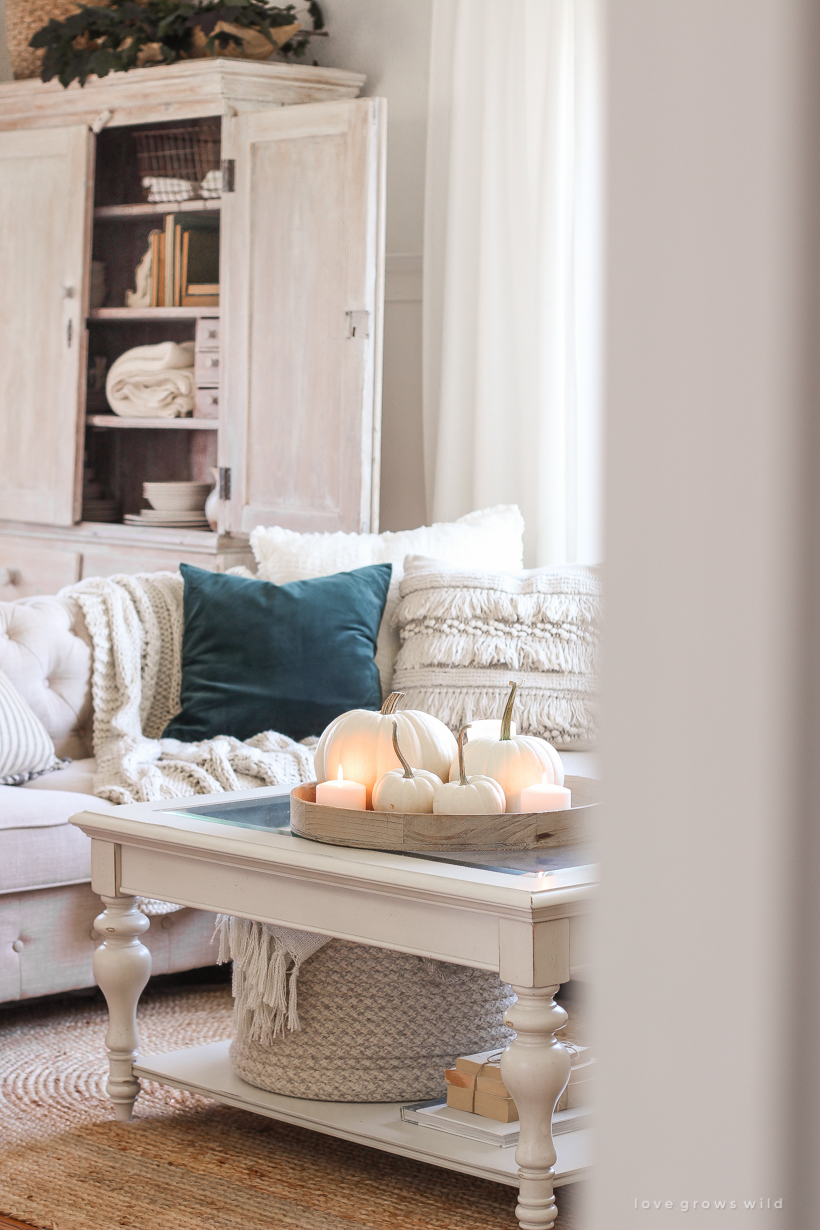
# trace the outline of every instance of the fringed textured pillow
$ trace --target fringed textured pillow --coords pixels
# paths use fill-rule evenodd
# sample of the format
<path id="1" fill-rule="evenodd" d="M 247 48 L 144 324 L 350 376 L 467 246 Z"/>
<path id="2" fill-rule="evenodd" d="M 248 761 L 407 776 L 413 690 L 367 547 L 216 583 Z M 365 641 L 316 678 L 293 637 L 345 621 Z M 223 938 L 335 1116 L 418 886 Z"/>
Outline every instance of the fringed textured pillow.
<path id="1" fill-rule="evenodd" d="M 6 675 L 0 670 L 0 785 L 18 785 L 67 763 L 57 758 L 52 740 L 43 724 L 30 708 Z"/>
<path id="2" fill-rule="evenodd" d="M 441 719 L 453 730 L 472 720 L 501 716 L 512 679 L 519 683 L 515 716 L 518 732 L 543 736 L 561 750 L 590 750 L 595 746 L 597 653 L 600 610 L 600 584 L 596 568 L 578 565 L 543 568 L 514 573 L 455 571 L 437 561 L 408 557 L 400 590 L 400 601 L 395 618 L 401 640 L 392 689 L 407 694 L 401 706 L 422 709 Z"/>

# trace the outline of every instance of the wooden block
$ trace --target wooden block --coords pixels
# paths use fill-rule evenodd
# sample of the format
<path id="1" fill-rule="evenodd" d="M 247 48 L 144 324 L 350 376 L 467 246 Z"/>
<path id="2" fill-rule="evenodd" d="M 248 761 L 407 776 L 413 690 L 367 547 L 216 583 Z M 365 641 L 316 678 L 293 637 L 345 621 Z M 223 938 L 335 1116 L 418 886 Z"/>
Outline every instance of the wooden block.
<path id="1" fill-rule="evenodd" d="M 482 1052 L 456 1058 L 455 1065 L 458 1070 L 470 1073 L 476 1075 L 483 1071 L 488 1062 L 492 1064 L 497 1065 L 501 1052 L 497 1049 L 495 1050 Z"/>
<path id="2" fill-rule="evenodd" d="M 498 1097 L 485 1093 L 476 1092 L 474 1100 L 474 1113 L 504 1123 L 517 1121 L 519 1117 L 515 1101 L 510 1097 Z"/>
<path id="3" fill-rule="evenodd" d="M 474 1105 L 474 1091 L 472 1087 L 468 1088 L 462 1088 L 448 1083 L 447 1092 L 447 1105 L 452 1108 L 473 1113 Z"/>
<path id="4" fill-rule="evenodd" d="M 474 1078 L 476 1092 L 481 1092 L 495 1097 L 506 1098 L 510 1096 L 509 1092 L 502 1081 L 492 1076 L 488 1076 L 484 1073 L 482 1073 Z"/>
<path id="5" fill-rule="evenodd" d="M 500 1062 L 490 1062 L 483 1065 L 480 1075 L 482 1078 L 496 1081 L 497 1082 L 502 1082 Z"/>
<path id="6" fill-rule="evenodd" d="M 476 1077 L 473 1075 L 454 1068 L 445 1071 L 445 1079 L 449 1085 L 451 1085 L 466 1089 L 474 1089 L 476 1084 Z"/>

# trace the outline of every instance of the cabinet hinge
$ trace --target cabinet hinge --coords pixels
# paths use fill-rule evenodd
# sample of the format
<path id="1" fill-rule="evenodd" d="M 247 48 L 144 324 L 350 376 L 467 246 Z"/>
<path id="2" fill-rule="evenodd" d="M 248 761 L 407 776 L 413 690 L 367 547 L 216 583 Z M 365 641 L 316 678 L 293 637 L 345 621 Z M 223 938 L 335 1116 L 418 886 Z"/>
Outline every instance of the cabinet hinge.
<path id="1" fill-rule="evenodd" d="M 235 192 L 235 159 L 227 159 L 222 161 L 222 194 Z"/>
<path id="2" fill-rule="evenodd" d="M 365 310 L 349 310 L 346 312 L 347 322 L 347 338 L 369 338 L 369 312 Z"/>
<path id="3" fill-rule="evenodd" d="M 219 500 L 228 502 L 231 498 L 231 469 L 227 467 L 219 467 Z"/>

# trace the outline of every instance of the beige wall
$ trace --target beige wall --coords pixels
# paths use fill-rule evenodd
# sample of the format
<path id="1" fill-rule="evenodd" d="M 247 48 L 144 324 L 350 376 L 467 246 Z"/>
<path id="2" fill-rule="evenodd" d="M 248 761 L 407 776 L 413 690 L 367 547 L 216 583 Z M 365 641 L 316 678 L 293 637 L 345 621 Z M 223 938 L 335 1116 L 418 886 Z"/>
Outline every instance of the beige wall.
<path id="1" fill-rule="evenodd" d="M 381 529 L 414 528 L 425 521 L 422 437 L 421 329 L 423 212 L 428 70 L 432 0 L 322 0 L 331 39 L 314 41 L 316 59 L 322 64 L 367 73 L 366 94 L 388 98 L 387 266 L 384 357 Z M 4 31 L 0 31 L 0 80 L 10 78 Z M 0 0 L 0 23 L 5 19 L 5 0 Z"/>
<path id="2" fill-rule="evenodd" d="M 598 1089 L 595 1196 L 589 1230 L 644 1230 L 730 1226 L 799 1230 L 820 1224 L 820 1063 L 818 765 L 818 513 L 817 318 L 818 180 L 817 56 L 820 10 L 812 0 L 609 0 L 608 221 L 605 505 L 606 612 L 602 679 L 607 822 L 602 831 L 603 882 L 595 979 L 601 1076 Z"/>
<path id="3" fill-rule="evenodd" d="M 323 64 L 367 73 L 366 94 L 385 97 L 388 102 L 387 201 L 387 263 L 384 360 L 381 529 L 412 528 L 426 520 L 423 469 L 421 351 L 422 266 L 427 100 L 432 0 L 322 0 L 331 39 L 314 41 L 316 59 Z"/>

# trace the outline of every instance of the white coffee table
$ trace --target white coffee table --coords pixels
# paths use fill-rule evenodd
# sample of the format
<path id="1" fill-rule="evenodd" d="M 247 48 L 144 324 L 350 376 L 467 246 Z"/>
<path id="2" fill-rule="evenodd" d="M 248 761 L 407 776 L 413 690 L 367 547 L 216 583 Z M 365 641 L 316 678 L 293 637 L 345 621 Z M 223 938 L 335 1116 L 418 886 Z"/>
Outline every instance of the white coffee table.
<path id="1" fill-rule="evenodd" d="M 537 854 L 538 870 L 531 869 L 535 855 L 456 855 L 463 862 L 334 847 L 292 836 L 287 827 L 287 791 L 277 787 L 163 803 L 123 806 L 113 814 L 80 813 L 71 820 L 92 839 L 92 885 L 106 906 L 95 927 L 105 939 L 94 955 L 94 972 L 109 1006 L 109 1092 L 117 1119 L 129 1120 L 142 1076 L 265 1115 L 423 1161 L 520 1187 L 516 1212 L 523 1230 L 543 1230 L 555 1221 L 554 1186 L 582 1178 L 590 1163 L 591 1130 L 583 1129 L 552 1138 L 552 1110 L 566 1082 L 570 1059 L 555 1035 L 566 1015 L 552 999 L 560 984 L 584 974 L 587 920 L 596 876 L 583 851 L 560 848 Z M 331 935 L 339 938 L 498 972 L 519 997 L 505 1017 L 518 1036 L 501 1058 L 503 1077 L 520 1110 L 520 1138 L 516 1150 L 481 1144 L 401 1121 L 398 1104 L 338 1104 L 283 1097 L 257 1089 L 232 1074 L 227 1041 L 138 1060 L 137 1003 L 151 971 L 151 957 L 140 938 L 150 923 L 134 904 L 136 895 Z M 259 823 L 265 827 L 239 827 L 237 819 Z"/>

